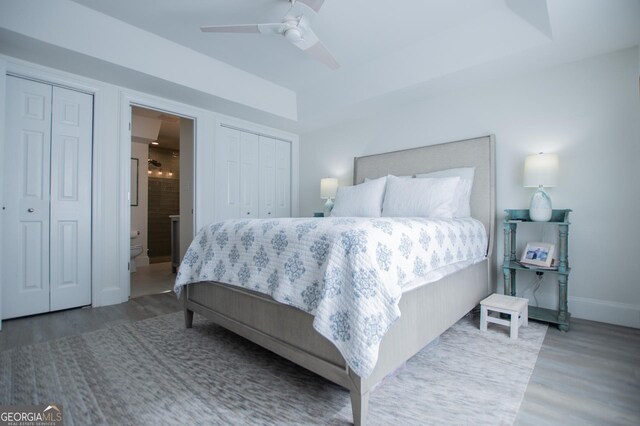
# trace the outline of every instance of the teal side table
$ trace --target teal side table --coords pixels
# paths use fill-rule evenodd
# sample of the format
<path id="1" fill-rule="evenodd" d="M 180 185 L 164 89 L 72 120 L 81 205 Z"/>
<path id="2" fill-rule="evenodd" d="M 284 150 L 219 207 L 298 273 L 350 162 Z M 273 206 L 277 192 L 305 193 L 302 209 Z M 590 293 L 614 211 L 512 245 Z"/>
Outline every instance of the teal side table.
<path id="1" fill-rule="evenodd" d="M 507 209 L 503 224 L 504 230 L 504 261 L 503 265 L 504 279 L 504 294 L 516 295 L 516 271 L 532 271 L 539 274 L 550 273 L 558 275 L 559 299 L 559 305 L 557 310 L 529 306 L 529 318 L 546 322 L 556 324 L 561 331 L 568 331 L 571 315 L 568 311 L 568 281 L 570 270 L 568 259 L 568 253 L 569 213 L 573 211 L 569 209 L 553 210 L 551 219 L 547 222 L 532 222 L 529 215 L 529 210 L 523 210 Z M 558 258 L 559 262 L 557 271 L 521 265 L 516 256 L 516 234 L 518 225 L 526 222 L 547 225 L 557 225 L 559 234 L 558 249 Z"/>

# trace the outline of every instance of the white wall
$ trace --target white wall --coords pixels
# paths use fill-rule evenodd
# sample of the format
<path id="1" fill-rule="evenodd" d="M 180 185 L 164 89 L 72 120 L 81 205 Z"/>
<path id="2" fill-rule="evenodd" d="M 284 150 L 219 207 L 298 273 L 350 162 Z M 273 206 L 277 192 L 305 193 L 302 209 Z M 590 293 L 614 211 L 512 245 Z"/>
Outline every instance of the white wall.
<path id="1" fill-rule="evenodd" d="M 549 190 L 555 208 L 572 208 L 569 246 L 572 271 L 569 283 L 569 308 L 574 316 L 640 328 L 640 289 L 635 269 L 639 239 L 640 193 L 636 173 L 640 157 L 640 102 L 638 82 L 638 47 L 629 49 L 478 87 L 452 92 L 346 124 L 301 136 L 300 153 L 300 203 L 302 216 L 311 216 L 314 211 L 322 211 L 323 200 L 319 199 L 319 181 L 324 176 L 339 177 L 341 185 L 351 185 L 353 157 L 492 134 L 496 134 L 498 233 L 495 248 L 501 266 L 503 241 L 500 223 L 505 208 L 527 208 L 532 190 L 522 187 L 522 172 L 525 155 L 541 151 L 558 153 L 560 157 L 559 187 Z M 545 282 L 537 294 L 542 307 L 557 307 L 557 287 L 546 273 Z M 522 233 L 522 239 L 553 239 L 553 233 L 545 232 L 540 225 L 530 225 L 529 232 Z M 532 276 L 521 273 L 518 284 L 528 298 L 532 294 L 525 289 Z M 498 290 L 502 291 L 502 274 L 499 270 Z"/>
<path id="2" fill-rule="evenodd" d="M 131 241 L 131 244 L 140 244 L 143 248 L 142 254 L 135 258 L 136 267 L 149 265 L 149 258 L 147 254 L 148 244 L 148 159 L 149 145 L 145 143 L 132 142 L 131 147 L 131 158 L 139 158 L 138 175 L 138 206 L 131 206 L 131 231 L 136 230 L 141 233 L 136 239 Z M 137 119 L 140 117 L 133 116 Z"/>

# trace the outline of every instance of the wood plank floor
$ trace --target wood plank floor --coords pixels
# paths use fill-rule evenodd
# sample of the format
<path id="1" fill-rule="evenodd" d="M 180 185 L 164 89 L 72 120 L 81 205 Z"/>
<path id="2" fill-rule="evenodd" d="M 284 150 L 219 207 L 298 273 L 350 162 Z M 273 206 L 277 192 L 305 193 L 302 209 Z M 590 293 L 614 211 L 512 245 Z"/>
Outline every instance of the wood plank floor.
<path id="1" fill-rule="evenodd" d="M 550 326 L 516 420 L 517 425 L 571 424 L 580 425 L 640 425 L 640 330 L 581 320 L 573 318 L 570 332 L 564 333 Z M 106 307 L 77 309 L 5 321 L 0 336 L 0 351 L 95 330 L 127 321 L 135 321 L 181 310 L 181 305 L 172 293 L 166 293 L 135 298 L 126 303 Z"/>
<path id="2" fill-rule="evenodd" d="M 550 325 L 516 421 L 520 425 L 564 424 L 577 425 L 640 425 L 640 330 L 577 319 L 572 319 L 570 332 L 564 333 Z"/>
<path id="3" fill-rule="evenodd" d="M 128 321 L 136 321 L 178 311 L 182 309 L 181 303 L 172 292 L 138 297 L 125 303 L 97 308 L 79 308 L 3 321 L 2 328 L 0 332 L 0 350 L 44 342 L 51 340 L 92 331 L 111 326 Z"/>

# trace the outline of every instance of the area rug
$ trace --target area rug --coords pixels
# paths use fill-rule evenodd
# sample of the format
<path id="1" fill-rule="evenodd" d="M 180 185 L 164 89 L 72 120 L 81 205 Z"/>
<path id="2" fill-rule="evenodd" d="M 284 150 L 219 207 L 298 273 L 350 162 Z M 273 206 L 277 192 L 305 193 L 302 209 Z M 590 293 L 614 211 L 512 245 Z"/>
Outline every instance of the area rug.
<path id="1" fill-rule="evenodd" d="M 159 425 L 348 425 L 352 420 L 349 392 L 196 315 L 193 329 L 185 329 L 182 314 L 174 313 L 40 344 L 0 352 L 0 405 L 54 403 L 63 404 L 65 425 Z M 368 424 L 378 425 L 513 424 L 548 326 L 530 322 L 528 328 L 521 328 L 518 340 L 509 340 L 507 327 L 492 326 L 484 333 L 479 332 L 477 320 L 468 316 L 462 319 L 440 337 L 439 341 L 430 345 L 408 361 L 404 367 L 377 387 L 371 395 Z"/>

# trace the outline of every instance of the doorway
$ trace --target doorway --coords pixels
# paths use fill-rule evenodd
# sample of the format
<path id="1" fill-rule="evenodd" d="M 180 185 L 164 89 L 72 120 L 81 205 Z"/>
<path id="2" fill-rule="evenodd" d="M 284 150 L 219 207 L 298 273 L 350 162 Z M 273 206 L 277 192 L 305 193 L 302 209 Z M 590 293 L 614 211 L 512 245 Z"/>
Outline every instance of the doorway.
<path id="1" fill-rule="evenodd" d="M 194 120 L 167 112 L 139 106 L 131 106 L 131 223 L 130 298 L 172 291 L 175 278 L 175 271 L 180 258 L 180 228 L 181 214 L 187 212 L 190 218 L 193 205 L 192 187 L 193 165 L 193 132 Z"/>

